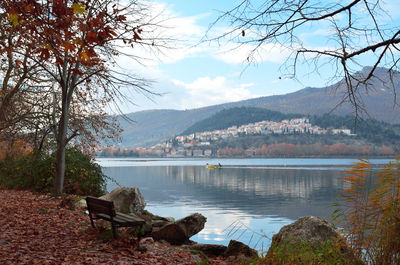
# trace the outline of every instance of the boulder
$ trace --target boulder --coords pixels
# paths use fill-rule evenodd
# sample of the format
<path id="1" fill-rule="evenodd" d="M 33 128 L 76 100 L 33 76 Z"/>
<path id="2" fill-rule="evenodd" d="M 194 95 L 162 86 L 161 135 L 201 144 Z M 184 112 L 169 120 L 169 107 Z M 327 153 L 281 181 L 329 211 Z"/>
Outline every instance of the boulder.
<path id="1" fill-rule="evenodd" d="M 201 214 L 199 213 L 195 213 L 176 221 L 175 223 L 181 227 L 184 231 L 186 236 L 189 238 L 194 235 L 198 233 L 203 229 L 205 224 L 207 220 L 208 219 Z"/>
<path id="2" fill-rule="evenodd" d="M 176 245 L 180 245 L 186 243 L 187 243 L 188 239 L 189 239 L 185 234 L 184 230 L 178 225 L 174 223 L 172 223 L 164 226 L 157 230 L 153 230 L 152 235 L 153 239 L 159 241 L 164 240 L 172 244 Z"/>
<path id="3" fill-rule="evenodd" d="M 251 248 L 245 244 L 241 242 L 234 240 L 230 240 L 229 244 L 227 248 L 223 254 L 227 257 L 232 256 L 240 256 L 242 255 L 246 257 L 257 257 L 258 255 L 257 251 Z"/>
<path id="4" fill-rule="evenodd" d="M 321 217 L 307 216 L 299 219 L 295 222 L 291 224 L 284 226 L 280 229 L 279 233 L 274 235 L 272 241 L 271 246 L 275 246 L 277 244 L 286 243 L 290 241 L 294 241 L 297 243 L 304 242 L 308 242 L 312 244 L 316 244 L 340 236 L 333 226 Z"/>
<path id="5" fill-rule="evenodd" d="M 146 210 L 145 210 L 138 216 L 145 220 L 147 224 L 151 225 L 153 227 L 161 227 L 167 224 L 171 223 L 175 221 L 175 219 L 171 217 L 164 217 L 153 214 L 150 212 Z"/>
<path id="6" fill-rule="evenodd" d="M 141 214 L 137 214 L 137 216 L 145 220 L 145 225 L 141 228 L 144 228 L 142 230 L 143 236 L 151 236 L 151 235 L 153 228 L 156 228 L 161 227 L 174 222 L 174 218 L 170 217 L 164 217 L 153 214 L 150 212 L 146 210 L 144 210 Z"/>
<path id="7" fill-rule="evenodd" d="M 157 230 L 152 232 L 152 237 L 156 240 L 164 240 L 172 244 L 179 245 L 189 242 L 189 238 L 202 230 L 206 221 L 206 217 L 198 213 L 196 213 L 171 223 L 167 224 Z"/>
<path id="8" fill-rule="evenodd" d="M 203 252 L 205 255 L 210 256 L 218 256 L 223 255 L 227 248 L 227 247 L 223 245 L 213 244 L 200 244 L 196 243 L 198 244 L 191 245 L 187 247 L 189 249 Z"/>
<path id="9" fill-rule="evenodd" d="M 172 223 L 171 221 L 161 220 L 151 220 L 151 226 L 154 227 L 162 227 L 170 223 Z"/>
<path id="10" fill-rule="evenodd" d="M 137 187 L 120 187 L 115 189 L 111 192 L 107 194 L 100 197 L 102 199 L 109 200 L 114 202 L 115 210 L 126 214 L 133 213 L 138 214 L 142 213 L 146 205 L 143 197 L 140 191 Z"/>
<path id="11" fill-rule="evenodd" d="M 348 264 L 362 264 L 355 256 L 351 249 L 347 246 L 346 241 L 334 227 L 333 225 L 329 223 L 321 217 L 307 216 L 299 219 L 295 222 L 281 228 L 279 232 L 272 237 L 272 242 L 267 254 L 274 256 L 277 252 L 281 257 L 279 258 L 292 257 L 299 261 L 309 263 L 314 261 L 306 260 L 308 261 L 301 260 L 304 258 L 312 259 L 314 256 L 317 260 L 323 257 L 335 257 L 334 264 L 343 264 L 344 260 Z"/>

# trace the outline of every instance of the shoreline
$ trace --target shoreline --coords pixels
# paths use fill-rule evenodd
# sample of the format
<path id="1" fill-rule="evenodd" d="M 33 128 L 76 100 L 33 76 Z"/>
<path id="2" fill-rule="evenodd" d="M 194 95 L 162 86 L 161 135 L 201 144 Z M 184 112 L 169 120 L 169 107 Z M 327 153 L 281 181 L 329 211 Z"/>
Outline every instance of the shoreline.
<path id="1" fill-rule="evenodd" d="M 356 163 L 360 161 L 360 158 L 351 157 L 343 158 L 219 158 L 163 158 L 144 158 L 128 157 L 124 158 L 118 157 L 96 157 L 95 160 L 101 167 L 110 167 L 121 166 L 121 167 L 132 166 L 206 166 L 206 164 L 221 164 L 222 168 L 251 168 L 292 169 L 315 169 L 320 168 L 325 169 L 334 168 L 349 168 Z M 395 160 L 397 158 L 371 158 L 362 158 L 370 161 L 374 169 L 375 168 L 381 168 L 388 163 Z"/>

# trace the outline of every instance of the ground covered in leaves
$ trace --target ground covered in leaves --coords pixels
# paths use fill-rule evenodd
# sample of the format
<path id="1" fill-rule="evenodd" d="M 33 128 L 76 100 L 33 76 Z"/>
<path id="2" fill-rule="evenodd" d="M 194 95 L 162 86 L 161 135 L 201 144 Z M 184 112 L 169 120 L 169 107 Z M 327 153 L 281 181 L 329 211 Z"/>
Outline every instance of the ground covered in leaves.
<path id="1" fill-rule="evenodd" d="M 54 197 L 44 194 L 35 194 L 28 191 L 11 190 L 0 187 L 0 264 L 155 264 L 232 264 L 236 264 L 232 259 L 212 258 L 207 260 L 203 257 L 170 245 L 166 243 L 154 242 L 148 239 L 140 242 L 135 237 L 124 235 L 117 240 L 101 238 L 102 232 L 97 229 L 91 229 L 88 217 L 82 209 L 73 209 L 69 207 L 62 206 L 62 198 Z"/>

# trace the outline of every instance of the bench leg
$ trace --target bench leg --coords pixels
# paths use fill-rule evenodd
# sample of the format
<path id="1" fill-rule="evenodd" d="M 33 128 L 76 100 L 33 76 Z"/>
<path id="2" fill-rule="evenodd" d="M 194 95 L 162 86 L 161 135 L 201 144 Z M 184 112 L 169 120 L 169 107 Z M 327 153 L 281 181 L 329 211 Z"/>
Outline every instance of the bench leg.
<path id="1" fill-rule="evenodd" d="M 95 228 L 95 226 L 92 215 L 90 213 L 89 215 L 92 227 Z"/>

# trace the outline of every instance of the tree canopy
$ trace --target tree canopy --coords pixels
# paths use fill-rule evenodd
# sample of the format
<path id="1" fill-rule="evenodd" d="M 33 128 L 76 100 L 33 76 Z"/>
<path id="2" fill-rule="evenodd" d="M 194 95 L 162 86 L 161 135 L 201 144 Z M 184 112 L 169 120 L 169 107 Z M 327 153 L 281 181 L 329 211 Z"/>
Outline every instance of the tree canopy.
<path id="1" fill-rule="evenodd" d="M 165 45 L 167 40 L 157 33 L 156 29 L 160 26 L 157 14 L 152 13 L 151 9 L 144 1 L 130 1 L 96 0 L 90 1 L 68 0 L 39 1 L 35 0 L 5 0 L 0 3 L 0 56 L 4 63 L 1 70 L 2 82 L 0 97 L 0 131 L 2 135 L 17 128 L 24 136 L 29 134 L 42 143 L 45 137 L 53 137 L 57 153 L 56 193 L 62 193 L 65 168 L 65 146 L 74 139 L 83 140 L 87 147 L 93 147 L 97 140 L 94 136 L 115 134 L 119 132 L 115 122 L 106 118 L 105 108 L 111 103 L 127 99 L 120 89 L 126 87 L 140 93 L 150 93 L 148 82 L 140 77 L 118 70 L 117 63 L 118 56 L 127 52 L 123 49 L 138 47 L 153 49 Z M 129 54 L 133 60 L 140 61 L 143 55 L 137 52 Z"/>

